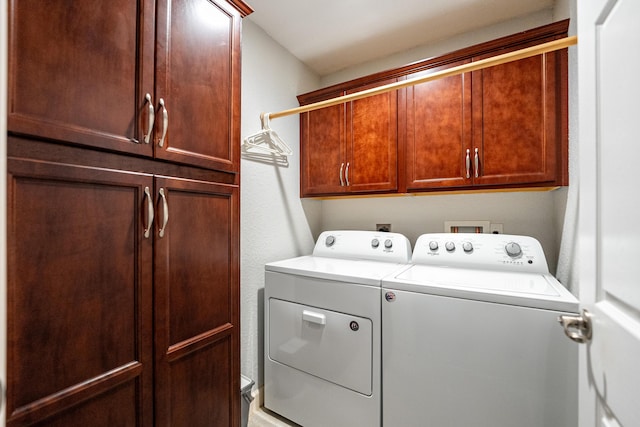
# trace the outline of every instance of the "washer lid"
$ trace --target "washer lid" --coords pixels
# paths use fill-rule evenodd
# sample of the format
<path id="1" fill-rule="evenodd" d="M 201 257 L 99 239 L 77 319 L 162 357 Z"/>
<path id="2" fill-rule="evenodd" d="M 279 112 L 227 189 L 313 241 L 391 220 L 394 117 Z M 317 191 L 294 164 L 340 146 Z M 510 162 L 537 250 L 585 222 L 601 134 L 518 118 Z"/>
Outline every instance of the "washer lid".
<path id="1" fill-rule="evenodd" d="M 579 303 L 577 299 L 559 282 L 549 274 L 533 274 L 458 268 L 437 267 L 421 265 L 414 265 L 401 272 L 383 280 L 382 286 L 386 288 L 477 300 L 538 308 L 577 312 Z"/>
<path id="2" fill-rule="evenodd" d="M 362 284 L 373 286 L 380 286 L 383 277 L 393 274 L 401 269 L 406 268 L 407 264 L 354 259 L 344 259 L 320 257 L 309 255 L 276 262 L 267 263 L 264 270 L 276 272 L 343 282 Z"/>

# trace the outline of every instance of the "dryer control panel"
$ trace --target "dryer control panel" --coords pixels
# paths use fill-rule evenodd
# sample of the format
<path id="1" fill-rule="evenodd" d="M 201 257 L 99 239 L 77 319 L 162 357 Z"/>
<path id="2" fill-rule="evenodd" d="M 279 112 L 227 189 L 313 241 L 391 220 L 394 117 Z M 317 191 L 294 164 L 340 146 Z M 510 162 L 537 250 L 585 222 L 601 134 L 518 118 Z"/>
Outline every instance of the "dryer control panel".
<path id="1" fill-rule="evenodd" d="M 313 256 L 350 259 L 360 259 L 400 263 L 408 263 L 411 259 L 411 246 L 407 237 L 399 233 L 357 230 L 324 231 L 318 238 L 313 251 Z"/>
<path id="2" fill-rule="evenodd" d="M 497 234 L 436 233 L 420 235 L 413 250 L 412 263 L 417 264 L 463 268 L 470 268 L 493 269 L 518 272 L 539 273 L 543 274 L 548 273 L 548 267 L 542 246 L 535 238 L 528 236 Z"/>

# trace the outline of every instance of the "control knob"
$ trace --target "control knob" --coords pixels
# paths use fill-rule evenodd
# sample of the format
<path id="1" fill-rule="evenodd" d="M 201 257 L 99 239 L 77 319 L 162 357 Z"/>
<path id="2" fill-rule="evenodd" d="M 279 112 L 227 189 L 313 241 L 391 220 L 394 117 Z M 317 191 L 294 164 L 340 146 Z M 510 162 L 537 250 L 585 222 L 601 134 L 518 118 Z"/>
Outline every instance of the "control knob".
<path id="1" fill-rule="evenodd" d="M 455 250 L 455 246 L 454 242 L 450 241 L 445 243 L 445 249 L 450 252 L 454 251 Z"/>
<path id="2" fill-rule="evenodd" d="M 464 252 L 469 253 L 473 251 L 473 246 L 471 242 L 464 242 L 462 245 Z"/>
<path id="3" fill-rule="evenodd" d="M 386 239 L 384 243 L 385 248 L 389 249 L 392 248 L 393 244 L 391 239 Z"/>
<path id="4" fill-rule="evenodd" d="M 429 248 L 431 251 L 435 251 L 438 250 L 439 247 L 437 242 L 435 241 L 430 241 L 429 244 Z"/>
<path id="5" fill-rule="evenodd" d="M 522 251 L 520 246 L 518 243 L 514 242 L 510 242 L 506 244 L 505 248 L 506 254 L 513 258 L 514 258 L 518 257 L 522 255 Z"/>
<path id="6" fill-rule="evenodd" d="M 332 246 L 335 242 L 335 237 L 332 235 L 330 235 L 326 237 L 325 241 L 325 245 L 328 247 Z"/>
<path id="7" fill-rule="evenodd" d="M 371 241 L 371 245 L 373 249 L 378 248 L 380 243 L 378 239 L 376 238 L 375 238 Z"/>

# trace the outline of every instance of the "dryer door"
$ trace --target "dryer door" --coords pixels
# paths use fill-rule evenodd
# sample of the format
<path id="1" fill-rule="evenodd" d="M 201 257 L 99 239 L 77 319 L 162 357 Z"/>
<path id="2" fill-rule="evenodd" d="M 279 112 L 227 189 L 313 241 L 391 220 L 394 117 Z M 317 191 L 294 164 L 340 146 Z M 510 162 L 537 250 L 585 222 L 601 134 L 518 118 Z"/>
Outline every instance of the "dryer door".
<path id="1" fill-rule="evenodd" d="M 269 357 L 274 361 L 302 371 L 365 395 L 372 395 L 372 323 L 370 319 L 271 298 L 269 302 Z"/>

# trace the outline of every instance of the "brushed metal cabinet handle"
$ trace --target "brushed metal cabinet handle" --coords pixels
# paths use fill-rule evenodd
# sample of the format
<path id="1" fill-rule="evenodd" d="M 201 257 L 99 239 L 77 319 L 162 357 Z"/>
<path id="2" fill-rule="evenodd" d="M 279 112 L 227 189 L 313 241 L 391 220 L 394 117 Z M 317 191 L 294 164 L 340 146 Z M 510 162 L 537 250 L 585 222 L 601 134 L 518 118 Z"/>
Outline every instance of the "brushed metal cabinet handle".
<path id="1" fill-rule="evenodd" d="M 162 109 L 162 121 L 163 127 L 161 136 L 158 144 L 161 148 L 162 147 L 164 146 L 165 138 L 167 133 L 168 127 L 168 112 L 163 98 L 160 98 L 159 103 L 159 109 Z"/>
<path id="2" fill-rule="evenodd" d="M 346 164 L 342 163 L 341 164 L 339 173 L 340 185 L 340 186 L 344 186 L 343 173 L 344 165 Z"/>
<path id="3" fill-rule="evenodd" d="M 162 199 L 163 205 L 163 216 L 162 225 L 159 231 L 159 237 L 164 237 L 166 228 L 169 218 L 169 210 L 168 203 L 164 188 L 160 188 L 159 191 L 160 198 Z"/>
<path id="4" fill-rule="evenodd" d="M 350 164 L 351 163 L 347 162 L 345 172 L 345 176 L 346 186 L 350 186 L 349 177 L 349 170 Z"/>
<path id="5" fill-rule="evenodd" d="M 147 222 L 146 226 L 144 230 L 144 237 L 149 239 L 150 235 L 150 230 L 151 230 L 154 218 L 154 205 L 152 196 L 151 196 L 149 187 L 145 187 L 144 192 L 145 197 L 147 201 Z"/>
<path id="6" fill-rule="evenodd" d="M 147 92 L 145 96 L 145 101 L 148 106 L 148 116 L 147 133 L 145 134 L 143 139 L 144 143 L 149 144 L 151 140 L 151 136 L 155 120 L 155 112 L 152 101 L 151 95 Z"/>
<path id="7" fill-rule="evenodd" d="M 479 176 L 479 157 L 478 148 L 475 148 L 475 153 L 474 157 L 475 169 L 474 174 L 475 178 L 478 178 Z"/>
<path id="8" fill-rule="evenodd" d="M 471 176 L 470 174 L 471 164 L 470 153 L 470 149 L 467 149 L 466 152 L 465 162 L 466 170 L 466 177 L 468 180 Z"/>

